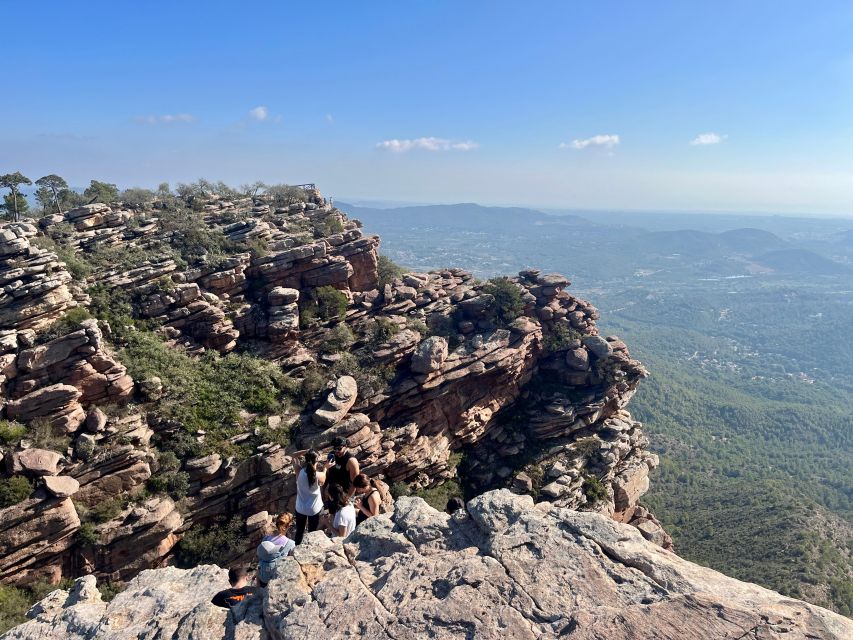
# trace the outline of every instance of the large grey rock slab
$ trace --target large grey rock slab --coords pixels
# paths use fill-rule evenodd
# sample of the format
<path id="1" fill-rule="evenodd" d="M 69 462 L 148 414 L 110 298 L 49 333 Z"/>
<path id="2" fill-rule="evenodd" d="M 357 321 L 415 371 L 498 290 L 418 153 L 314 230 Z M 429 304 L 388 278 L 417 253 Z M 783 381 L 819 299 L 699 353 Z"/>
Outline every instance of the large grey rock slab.
<path id="1" fill-rule="evenodd" d="M 4 639 L 33 640 L 44 638 L 128 639 L 198 639 L 287 640 L 323 638 L 474 638 L 487 640 L 561 638 L 600 640 L 647 638 L 679 640 L 690 638 L 816 639 L 837 640 L 853 638 L 853 620 L 694 564 L 644 539 L 638 530 L 595 513 L 571 511 L 502 490 L 486 493 L 468 503 L 467 513 L 449 515 L 436 511 L 419 498 L 400 498 L 392 513 L 370 518 L 345 540 L 330 540 L 321 532 L 310 533 L 293 554 L 278 565 L 277 575 L 265 589 L 236 608 L 230 616 L 208 604 L 215 592 L 226 586 L 225 570 L 207 565 L 186 571 L 170 568 L 143 572 L 109 604 L 102 603 L 89 579 L 75 587 L 71 594 L 53 593 L 33 609 L 34 619 L 5 634 Z"/>

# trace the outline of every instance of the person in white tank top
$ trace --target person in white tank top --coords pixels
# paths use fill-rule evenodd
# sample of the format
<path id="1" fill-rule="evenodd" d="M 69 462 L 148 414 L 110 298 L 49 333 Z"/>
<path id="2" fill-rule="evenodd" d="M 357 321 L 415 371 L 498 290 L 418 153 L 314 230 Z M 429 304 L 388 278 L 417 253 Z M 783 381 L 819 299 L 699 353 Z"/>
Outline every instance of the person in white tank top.
<path id="1" fill-rule="evenodd" d="M 319 529 L 320 516 L 324 507 L 321 490 L 326 478 L 326 474 L 322 467 L 318 469 L 318 454 L 313 450 L 305 450 L 297 452 L 293 455 L 294 466 L 297 471 L 297 498 L 295 508 L 296 531 L 295 538 L 296 545 L 301 544 L 306 528 L 309 532 Z"/>

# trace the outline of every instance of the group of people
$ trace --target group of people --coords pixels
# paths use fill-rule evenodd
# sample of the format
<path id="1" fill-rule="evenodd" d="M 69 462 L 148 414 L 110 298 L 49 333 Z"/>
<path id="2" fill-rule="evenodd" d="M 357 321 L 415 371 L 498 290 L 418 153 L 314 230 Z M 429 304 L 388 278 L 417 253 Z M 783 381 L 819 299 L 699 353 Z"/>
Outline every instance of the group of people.
<path id="1" fill-rule="evenodd" d="M 276 532 L 264 537 L 257 550 L 258 559 L 257 582 L 262 588 L 272 578 L 277 561 L 292 553 L 296 546 L 302 543 L 305 533 L 320 529 L 324 513 L 328 514 L 326 528 L 333 537 L 346 537 L 352 533 L 357 525 L 380 513 L 382 501 L 381 493 L 375 481 L 362 473 L 357 458 L 348 451 L 346 438 L 339 436 L 332 440 L 332 450 L 326 461 L 321 461 L 316 451 L 308 449 L 294 453 L 293 458 L 296 475 L 297 494 L 294 514 L 282 513 L 275 521 Z M 228 571 L 231 588 L 217 594 L 211 602 L 219 606 L 231 608 L 253 593 L 255 588 L 249 584 L 246 568 L 236 567 Z M 296 527 L 293 540 L 288 535 L 295 520 Z"/>

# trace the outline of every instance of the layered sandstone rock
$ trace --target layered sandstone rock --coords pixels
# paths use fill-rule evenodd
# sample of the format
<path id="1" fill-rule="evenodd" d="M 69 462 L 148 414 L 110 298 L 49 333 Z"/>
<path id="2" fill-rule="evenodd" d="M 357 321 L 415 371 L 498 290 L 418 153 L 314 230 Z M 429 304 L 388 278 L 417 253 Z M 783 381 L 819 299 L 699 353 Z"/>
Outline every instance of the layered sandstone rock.
<path id="1" fill-rule="evenodd" d="M 128 638 L 149 637 L 269 640 L 358 637 L 373 638 L 573 638 L 602 639 L 767 638 L 841 640 L 853 636 L 853 622 L 836 614 L 695 565 L 645 540 L 637 530 L 597 514 L 573 511 L 497 490 L 470 501 L 467 514 L 451 516 L 435 511 L 418 498 L 401 498 L 392 513 L 367 520 L 347 540 L 330 540 L 319 533 L 309 534 L 305 543 L 278 566 L 278 577 L 228 615 L 208 603 L 215 591 L 225 587 L 224 570 L 207 566 L 185 571 L 170 569 L 143 572 L 108 605 L 91 585 L 81 578 L 71 592 L 55 592 L 31 610 L 32 619 L 3 637 L 21 640 L 48 638 Z"/>

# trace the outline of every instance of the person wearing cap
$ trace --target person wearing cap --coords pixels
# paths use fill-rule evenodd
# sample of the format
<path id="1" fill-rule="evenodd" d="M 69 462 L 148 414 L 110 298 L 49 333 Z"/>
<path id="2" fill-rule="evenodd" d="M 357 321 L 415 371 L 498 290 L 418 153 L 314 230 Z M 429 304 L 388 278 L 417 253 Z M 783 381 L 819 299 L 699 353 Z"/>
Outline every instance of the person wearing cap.
<path id="1" fill-rule="evenodd" d="M 329 466 L 327 469 L 327 485 L 336 484 L 340 485 L 346 493 L 347 497 L 351 497 L 354 491 L 353 481 L 360 472 L 360 468 L 359 463 L 355 456 L 350 453 L 347 448 L 348 443 L 346 438 L 337 435 L 332 441 L 333 452 L 329 456 Z"/>

